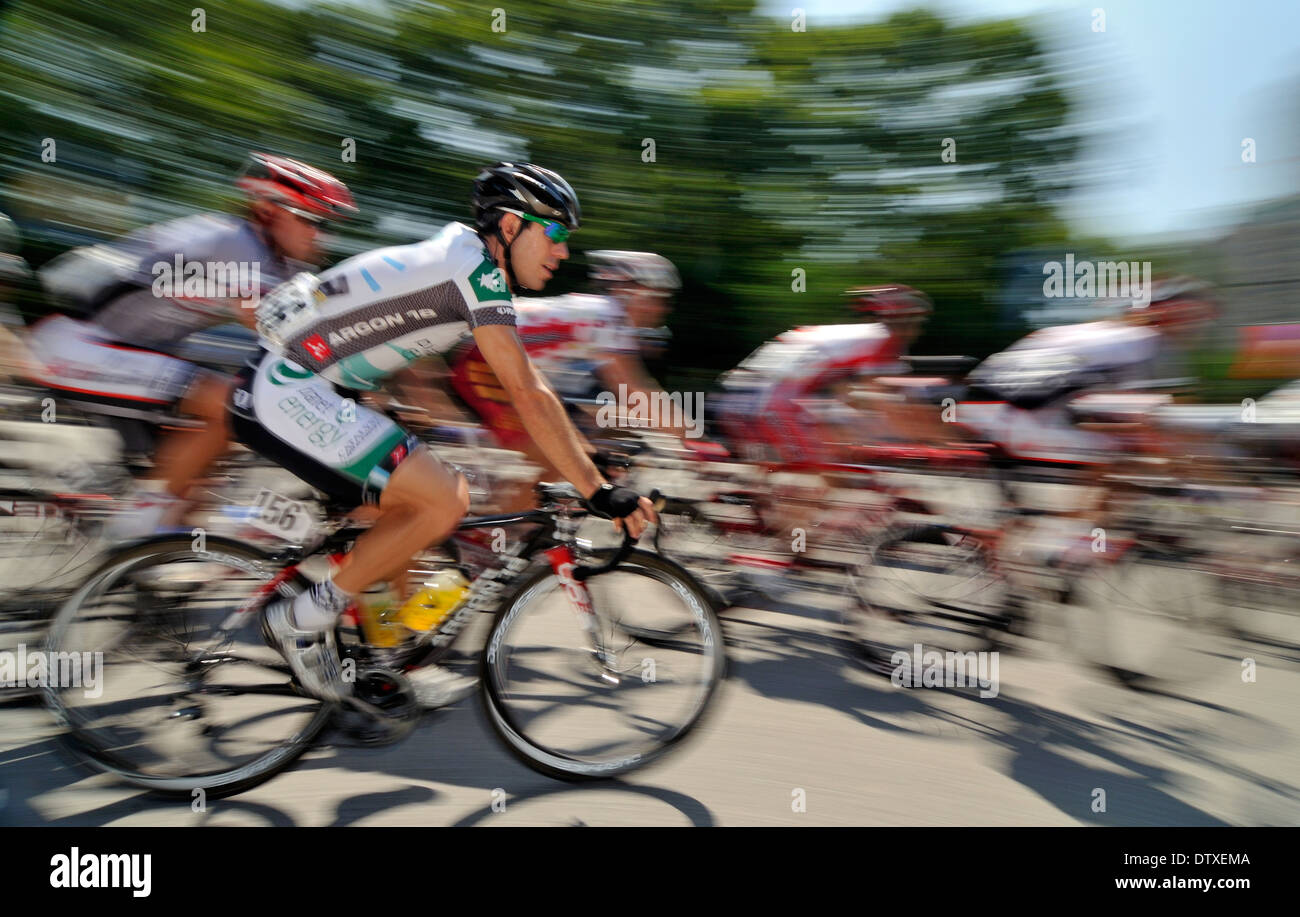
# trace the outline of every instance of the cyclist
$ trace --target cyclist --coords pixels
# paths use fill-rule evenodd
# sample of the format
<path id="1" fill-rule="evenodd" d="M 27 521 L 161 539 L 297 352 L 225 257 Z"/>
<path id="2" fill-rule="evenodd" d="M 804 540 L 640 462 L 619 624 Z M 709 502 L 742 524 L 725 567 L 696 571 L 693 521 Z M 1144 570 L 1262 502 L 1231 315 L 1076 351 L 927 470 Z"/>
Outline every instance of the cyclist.
<path id="1" fill-rule="evenodd" d="M 378 516 L 334 574 L 293 600 L 276 601 L 266 608 L 263 629 L 269 643 L 282 653 L 306 690 L 328 700 L 343 700 L 352 690 L 341 674 L 333 631 L 336 620 L 369 585 L 404 578 L 412 556 L 448 537 L 466 512 L 469 500 L 467 482 L 391 419 L 352 400 L 349 393 L 366 391 L 422 356 L 444 352 L 469 328 L 485 360 L 547 458 L 586 498 L 589 509 L 638 535 L 654 516 L 650 500 L 606 483 L 587 456 L 557 397 L 530 361 L 517 335 L 512 289 L 542 289 L 569 252 L 566 243 L 582 218 L 576 194 L 560 175 L 532 164 L 503 162 L 481 171 L 474 184 L 475 228 L 453 222 L 429 240 L 359 254 L 316 277 L 302 273 L 280 287 L 258 305 L 258 328 L 268 350 L 243 373 L 231 401 L 232 427 L 241 441 L 340 502 L 377 506 Z M 423 667 L 410 675 L 419 701 L 429 707 L 453 702 L 473 688 L 473 682 L 436 667 Z"/>
<path id="2" fill-rule="evenodd" d="M 41 275 L 48 291 L 85 314 L 82 320 L 55 313 L 37 324 L 30 335 L 33 352 L 44 365 L 37 382 L 88 399 L 170 406 L 205 423 L 201 431 L 168 437 L 158 449 L 157 471 L 165 486 L 161 492 L 139 496 L 134 509 L 115 522 L 114 533 L 120 537 L 148 534 L 161 525 L 178 522 L 191 481 L 227 449 L 226 404 L 233 383 L 167 353 L 193 332 L 235 320 L 253 328 L 253 304 L 261 293 L 318 259 L 318 235 L 323 221 L 347 218 L 358 211 L 346 186 L 330 174 L 288 158 L 252 152 L 236 184 L 249 198 L 245 217 L 204 214 L 146 227 L 113 244 L 74 250 L 50 263 Z M 172 287 L 157 282 L 166 276 L 158 267 L 183 265 L 186 276 L 195 262 L 214 275 L 218 264 L 223 275 L 202 277 L 195 287 L 174 274 Z M 244 289 L 233 280 L 243 265 Z"/>
<path id="3" fill-rule="evenodd" d="M 1185 387 L 1185 360 L 1187 348 L 1216 308 L 1208 285 L 1184 276 L 1156 280 L 1149 302 L 1136 302 L 1119 318 L 1042 329 L 1028 335 L 1006 350 L 989 357 L 969 374 L 971 402 L 959 406 L 959 422 L 1004 447 L 1013 458 L 1087 465 L 1099 462 L 1099 454 L 1112 448 L 1108 439 L 1075 423 L 1079 406 L 1070 404 L 1083 394 L 1101 392 L 1165 392 Z"/>
<path id="4" fill-rule="evenodd" d="M 855 311 L 876 320 L 868 323 L 800 327 L 786 332 L 764 344 L 724 378 L 723 427 L 751 460 L 774 459 L 786 462 L 831 461 L 834 457 L 832 430 L 844 424 L 850 414 L 842 403 L 848 386 L 859 386 L 872 377 L 897 375 L 909 371 L 902 358 L 918 336 L 933 307 L 926 295 L 904 285 L 884 285 L 846 291 L 852 297 Z"/>
<path id="5" fill-rule="evenodd" d="M 790 466 L 831 463 L 840 460 L 845 443 L 857 444 L 864 435 L 861 411 L 851 405 L 853 389 L 872 386 L 875 378 L 908 372 L 902 359 L 933 309 L 926 295 L 907 286 L 892 284 L 848 290 L 854 312 L 875 321 L 836 325 L 806 326 L 787 331 L 765 344 L 723 378 L 722 425 L 744 458 L 754 461 L 773 461 Z M 764 480 L 771 499 L 764 520 L 776 531 L 811 530 L 833 490 L 823 472 L 815 467 L 804 471 L 790 467 Z"/>

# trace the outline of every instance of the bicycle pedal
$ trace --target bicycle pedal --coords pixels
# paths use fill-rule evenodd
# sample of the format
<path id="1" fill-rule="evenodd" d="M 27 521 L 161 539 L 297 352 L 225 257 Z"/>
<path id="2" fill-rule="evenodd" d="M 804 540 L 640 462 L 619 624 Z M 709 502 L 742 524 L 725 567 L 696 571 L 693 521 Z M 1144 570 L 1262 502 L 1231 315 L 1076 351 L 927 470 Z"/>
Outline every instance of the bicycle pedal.
<path id="1" fill-rule="evenodd" d="M 421 709 L 409 680 L 398 671 L 378 666 L 371 666 L 358 670 L 353 695 L 345 699 L 340 712 L 339 726 L 360 743 L 368 746 L 389 744 L 400 739 L 410 732 L 418 721 Z"/>

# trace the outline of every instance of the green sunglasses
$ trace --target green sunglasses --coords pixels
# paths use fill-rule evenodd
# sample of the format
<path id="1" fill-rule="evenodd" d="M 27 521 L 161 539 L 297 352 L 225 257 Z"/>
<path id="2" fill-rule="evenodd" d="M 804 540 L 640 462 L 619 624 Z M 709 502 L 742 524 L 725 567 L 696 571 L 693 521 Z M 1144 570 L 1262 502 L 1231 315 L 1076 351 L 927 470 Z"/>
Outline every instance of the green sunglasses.
<path id="1" fill-rule="evenodd" d="M 571 235 L 571 231 L 562 224 L 556 221 L 548 220 L 528 214 L 519 214 L 524 220 L 542 225 L 548 239 L 558 244 L 567 242 Z"/>

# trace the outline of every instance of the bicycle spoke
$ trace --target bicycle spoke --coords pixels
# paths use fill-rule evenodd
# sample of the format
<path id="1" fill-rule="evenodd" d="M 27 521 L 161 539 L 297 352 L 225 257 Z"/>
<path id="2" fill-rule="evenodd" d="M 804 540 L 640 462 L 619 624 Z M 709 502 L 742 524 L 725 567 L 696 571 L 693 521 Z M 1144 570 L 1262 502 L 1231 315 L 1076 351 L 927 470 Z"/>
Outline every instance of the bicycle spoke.
<path id="1" fill-rule="evenodd" d="M 229 782 L 256 779 L 260 767 L 276 769 L 322 728 L 329 712 L 319 701 L 300 694 L 279 654 L 262 644 L 257 615 L 247 603 L 269 574 L 254 575 L 211 554 L 192 552 L 188 538 L 177 538 L 165 547 L 124 549 L 120 566 L 112 562 L 61 610 L 51 631 L 51 646 L 60 652 L 99 653 L 103 669 L 95 692 L 52 688 L 46 695 L 72 730 L 71 738 L 94 764 L 141 785 L 174 792 L 201 786 L 219 790 Z M 222 545 L 220 557 L 250 554 L 249 548 Z M 232 617 L 237 608 L 246 612 L 241 618 Z M 223 630 L 233 619 L 237 627 Z"/>
<path id="2" fill-rule="evenodd" d="M 663 569 L 630 565 L 588 580 L 602 644 L 599 659 L 557 579 L 543 576 L 501 617 L 490 643 L 485 674 L 503 737 L 541 769 L 572 777 L 601 775 L 611 769 L 626 769 L 662 752 L 694 724 L 715 688 L 721 667 L 720 636 L 708 601 L 677 584 Z M 642 620 L 650 631 L 674 630 L 676 638 L 651 645 L 637 638 L 635 631 Z"/>

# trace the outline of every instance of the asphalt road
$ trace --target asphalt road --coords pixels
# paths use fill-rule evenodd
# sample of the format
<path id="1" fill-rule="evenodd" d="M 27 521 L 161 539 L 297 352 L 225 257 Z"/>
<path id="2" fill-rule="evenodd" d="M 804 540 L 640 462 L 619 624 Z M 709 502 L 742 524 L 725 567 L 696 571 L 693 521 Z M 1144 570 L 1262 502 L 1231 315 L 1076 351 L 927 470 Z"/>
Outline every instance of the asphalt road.
<path id="1" fill-rule="evenodd" d="M 1292 825 L 1300 823 L 1300 750 L 1295 703 L 1300 681 L 1295 659 L 1246 644 L 1224 645 L 1222 657 L 1191 688 L 1169 693 L 1138 693 L 1099 678 L 1056 645 L 1036 639 L 1001 655 L 999 694 L 985 699 L 975 689 L 899 688 L 851 662 L 832 602 L 819 593 L 790 595 L 790 603 L 733 611 L 726 620 L 731 675 L 707 722 L 686 745 L 658 765 L 611 784 L 574 786 L 536 775 L 509 756 L 490 732 L 476 697 L 428 715 L 398 744 L 376 748 L 349 747 L 347 737 L 330 733 L 291 770 L 239 797 L 209 801 L 200 813 L 187 801 L 151 798 L 76 765 L 57 745 L 55 724 L 41 707 L 18 703 L 0 708 L 4 726 L 0 739 L 0 823 L 74 825 L 522 825 Z M 1250 654 L 1258 663 L 1256 682 L 1242 682 L 1240 659 Z"/>

